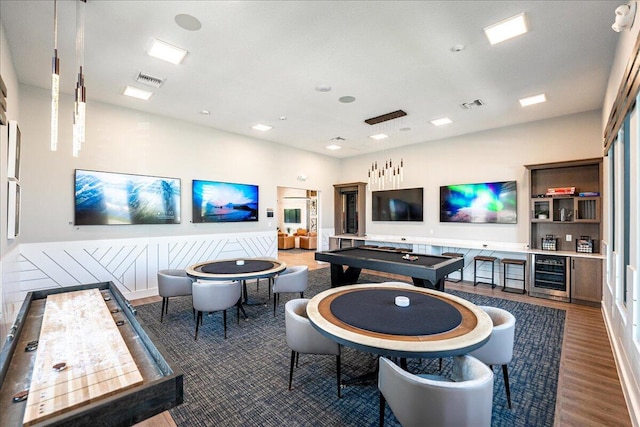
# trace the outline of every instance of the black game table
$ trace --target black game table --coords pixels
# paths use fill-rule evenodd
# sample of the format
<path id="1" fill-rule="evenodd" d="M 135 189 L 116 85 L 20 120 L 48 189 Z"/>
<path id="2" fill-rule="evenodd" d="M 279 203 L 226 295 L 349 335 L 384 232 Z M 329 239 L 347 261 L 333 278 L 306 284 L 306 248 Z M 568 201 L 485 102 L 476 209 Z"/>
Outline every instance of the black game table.
<path id="1" fill-rule="evenodd" d="M 438 255 L 408 254 L 418 258 L 413 261 L 402 259 L 405 254 L 392 250 L 373 248 L 360 248 L 356 247 L 322 252 L 316 252 L 314 259 L 331 263 L 331 286 L 334 287 L 356 283 L 362 268 L 412 277 L 414 285 L 444 291 L 444 276 L 464 267 L 464 260 L 460 258 L 452 258 Z"/>

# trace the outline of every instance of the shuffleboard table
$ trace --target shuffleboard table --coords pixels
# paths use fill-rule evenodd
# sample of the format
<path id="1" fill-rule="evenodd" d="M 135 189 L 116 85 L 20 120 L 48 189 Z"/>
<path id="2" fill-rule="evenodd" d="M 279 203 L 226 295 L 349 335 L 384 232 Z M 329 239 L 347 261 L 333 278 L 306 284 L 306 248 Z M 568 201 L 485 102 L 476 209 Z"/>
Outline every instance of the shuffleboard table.
<path id="1" fill-rule="evenodd" d="M 362 269 L 374 270 L 412 277 L 414 285 L 444 291 L 444 279 L 446 275 L 464 267 L 464 260 L 460 258 L 454 258 L 436 255 L 410 254 L 401 253 L 393 250 L 355 247 L 321 252 L 316 252 L 314 259 L 331 263 L 331 286 L 334 287 L 357 283 L 359 275 Z M 405 259 L 406 254 L 416 259 L 411 260 Z"/>

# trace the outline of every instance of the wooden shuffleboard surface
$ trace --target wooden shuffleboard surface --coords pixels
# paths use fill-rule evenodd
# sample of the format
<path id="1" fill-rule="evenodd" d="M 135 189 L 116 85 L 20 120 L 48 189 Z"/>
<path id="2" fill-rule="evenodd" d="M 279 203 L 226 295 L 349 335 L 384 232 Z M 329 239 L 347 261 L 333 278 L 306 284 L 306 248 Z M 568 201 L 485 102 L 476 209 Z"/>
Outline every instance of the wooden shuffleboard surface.
<path id="1" fill-rule="evenodd" d="M 24 425 L 29 426 L 66 411 L 141 383 L 143 378 L 98 288 L 80 291 L 56 294 L 47 297 L 43 319 L 24 418 Z"/>

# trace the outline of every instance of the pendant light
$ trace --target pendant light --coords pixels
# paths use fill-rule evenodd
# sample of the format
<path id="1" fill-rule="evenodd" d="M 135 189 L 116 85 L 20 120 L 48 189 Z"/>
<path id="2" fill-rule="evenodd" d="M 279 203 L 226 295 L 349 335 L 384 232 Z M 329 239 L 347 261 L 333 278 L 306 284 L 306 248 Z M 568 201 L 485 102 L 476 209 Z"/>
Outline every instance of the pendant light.
<path id="1" fill-rule="evenodd" d="M 57 32 L 58 28 L 57 17 L 57 0 L 54 0 L 54 54 L 52 60 L 51 94 L 51 131 L 50 148 L 53 152 L 57 150 L 58 138 L 58 118 L 59 96 L 59 61 L 57 49 Z"/>
<path id="2" fill-rule="evenodd" d="M 73 131 L 73 156 L 77 157 L 81 148 L 82 144 L 85 140 L 86 110 L 86 89 L 84 85 L 84 74 L 83 70 L 84 60 L 84 47 L 85 17 L 84 4 L 87 0 L 78 0 L 76 6 L 76 57 L 79 69 L 75 92 Z"/>

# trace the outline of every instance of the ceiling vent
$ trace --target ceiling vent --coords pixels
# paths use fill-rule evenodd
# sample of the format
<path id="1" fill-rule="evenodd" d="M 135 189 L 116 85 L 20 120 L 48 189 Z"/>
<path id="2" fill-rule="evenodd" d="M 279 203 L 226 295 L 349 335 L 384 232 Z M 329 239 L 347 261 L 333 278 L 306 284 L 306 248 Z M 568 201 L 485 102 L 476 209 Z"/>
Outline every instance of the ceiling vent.
<path id="1" fill-rule="evenodd" d="M 373 125 L 405 116 L 408 114 L 402 110 L 398 110 L 396 111 L 379 116 L 364 120 L 366 121 L 364 122 L 370 125 Z"/>
<path id="2" fill-rule="evenodd" d="M 135 80 L 139 83 L 156 88 L 160 88 L 166 79 L 163 79 L 156 77 L 140 72 L 137 75 Z"/>
<path id="3" fill-rule="evenodd" d="M 478 99 L 475 100 L 471 102 L 468 102 L 460 104 L 461 107 L 465 109 L 470 109 L 483 106 L 485 104 L 482 100 Z"/>
<path id="4" fill-rule="evenodd" d="M 331 138 L 331 141 L 346 141 L 346 139 L 340 136 L 336 136 L 338 137 Z"/>

